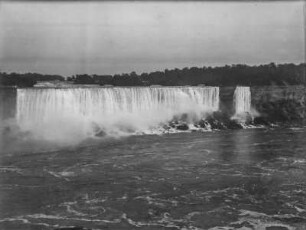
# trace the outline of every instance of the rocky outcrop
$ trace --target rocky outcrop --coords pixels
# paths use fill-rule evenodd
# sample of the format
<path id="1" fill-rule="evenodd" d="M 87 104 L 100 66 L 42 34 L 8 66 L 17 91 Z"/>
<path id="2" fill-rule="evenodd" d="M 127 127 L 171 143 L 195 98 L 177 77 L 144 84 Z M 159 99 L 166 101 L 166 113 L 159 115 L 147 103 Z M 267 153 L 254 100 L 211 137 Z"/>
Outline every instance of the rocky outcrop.
<path id="1" fill-rule="evenodd" d="M 252 107 L 256 109 L 260 116 L 253 121 L 258 122 L 304 122 L 306 118 L 306 107 L 305 109 L 306 101 L 306 92 L 304 86 L 288 86 L 284 87 L 274 86 L 265 86 L 261 87 L 251 87 Z"/>
<path id="2" fill-rule="evenodd" d="M 231 116 L 235 113 L 234 108 L 234 94 L 236 87 L 220 87 L 219 93 L 220 103 L 220 111 L 223 111 L 221 112 L 229 115 L 227 116 Z"/>
<path id="3" fill-rule="evenodd" d="M 17 90 L 17 89 L 13 87 L 4 87 L 0 86 L 0 122 L 7 119 L 15 117 L 16 111 Z"/>

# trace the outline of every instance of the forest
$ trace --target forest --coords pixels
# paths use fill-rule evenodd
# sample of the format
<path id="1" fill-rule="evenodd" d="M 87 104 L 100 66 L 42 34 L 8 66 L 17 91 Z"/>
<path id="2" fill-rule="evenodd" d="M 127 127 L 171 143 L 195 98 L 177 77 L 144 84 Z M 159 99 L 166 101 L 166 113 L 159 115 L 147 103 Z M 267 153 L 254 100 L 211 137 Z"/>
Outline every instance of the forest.
<path id="1" fill-rule="evenodd" d="M 39 81 L 52 81 L 56 80 L 61 81 L 65 81 L 65 77 L 58 75 L 49 75 L 34 73 L 10 73 L 0 72 L 0 86 L 8 86 L 27 87 L 32 87 Z"/>
<path id="2" fill-rule="evenodd" d="M 189 85 L 194 86 L 198 85 L 217 86 L 233 86 L 237 85 L 246 86 L 277 85 L 292 85 L 305 84 L 306 70 L 306 64 L 279 64 L 272 63 L 263 65 L 253 66 L 239 64 L 235 65 L 218 67 L 196 67 L 168 70 L 137 74 L 136 72 L 111 75 L 97 75 L 79 74 L 71 76 L 65 77 L 57 75 L 46 75 L 34 73 L 17 74 L 0 72 L 0 85 L 8 86 L 27 87 L 32 87 L 39 81 L 67 81 L 76 84 L 88 84 L 120 86 L 148 86 L 152 85 L 171 86 L 178 86 Z"/>

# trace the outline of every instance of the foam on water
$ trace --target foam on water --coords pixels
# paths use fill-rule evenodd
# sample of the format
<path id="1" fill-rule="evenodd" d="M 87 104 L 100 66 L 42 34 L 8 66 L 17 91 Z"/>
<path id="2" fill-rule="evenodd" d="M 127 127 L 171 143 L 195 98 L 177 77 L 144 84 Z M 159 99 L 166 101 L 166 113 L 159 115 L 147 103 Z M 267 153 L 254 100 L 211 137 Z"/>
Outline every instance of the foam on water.
<path id="1" fill-rule="evenodd" d="M 163 124 L 167 123 L 175 117 L 185 115 L 185 119 L 191 123 L 204 117 L 208 114 L 219 109 L 219 87 L 117 87 L 113 88 L 80 88 L 58 89 L 53 88 L 45 89 L 18 89 L 17 98 L 17 122 L 22 131 L 29 131 L 36 137 L 51 140 L 61 140 L 65 139 L 80 140 L 93 135 L 100 130 L 107 134 L 113 134 L 117 135 L 142 131 L 146 131 L 153 128 L 159 127 Z"/>

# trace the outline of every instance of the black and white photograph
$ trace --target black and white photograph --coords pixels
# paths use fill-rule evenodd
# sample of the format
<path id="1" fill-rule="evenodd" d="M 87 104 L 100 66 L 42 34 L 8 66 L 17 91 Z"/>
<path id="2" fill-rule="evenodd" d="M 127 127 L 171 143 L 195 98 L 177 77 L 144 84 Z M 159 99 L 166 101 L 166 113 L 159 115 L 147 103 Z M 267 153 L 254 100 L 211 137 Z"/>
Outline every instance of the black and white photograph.
<path id="1" fill-rule="evenodd" d="M 158 0 L 117 0 L 113 1 L 81 0 L 0 0 L 0 230 L 250 230 L 306 230 L 306 2 L 302 0 L 291 1 L 229 0 L 180 0 L 176 1 Z"/>

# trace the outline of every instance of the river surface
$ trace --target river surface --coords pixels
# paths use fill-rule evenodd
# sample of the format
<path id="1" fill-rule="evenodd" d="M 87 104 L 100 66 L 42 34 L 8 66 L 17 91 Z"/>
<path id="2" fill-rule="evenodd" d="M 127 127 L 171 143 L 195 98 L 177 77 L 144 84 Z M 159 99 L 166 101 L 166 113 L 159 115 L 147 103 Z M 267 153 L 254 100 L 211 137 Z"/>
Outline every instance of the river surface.
<path id="1" fill-rule="evenodd" d="M 201 229 L 265 229 L 269 230 L 306 229 L 306 128 L 278 128 L 276 129 L 254 129 L 153 135 L 134 136 L 117 139 L 96 140 L 76 146 L 57 149 L 28 151 L 29 149 L 2 152 L 0 164 L 0 230 L 73 229 L 137 229 L 188 229 L 192 230 Z"/>

